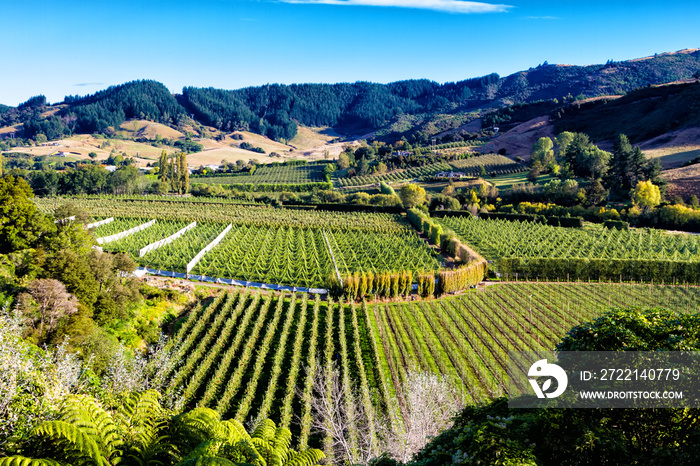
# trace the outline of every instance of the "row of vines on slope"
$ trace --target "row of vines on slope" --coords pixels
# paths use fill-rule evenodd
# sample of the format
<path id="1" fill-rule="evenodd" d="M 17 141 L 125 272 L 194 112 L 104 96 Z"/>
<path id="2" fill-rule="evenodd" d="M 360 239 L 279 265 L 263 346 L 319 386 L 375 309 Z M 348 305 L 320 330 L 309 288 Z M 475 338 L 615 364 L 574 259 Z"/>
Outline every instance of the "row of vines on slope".
<path id="1" fill-rule="evenodd" d="M 313 412 L 311 398 L 318 373 L 329 374 L 337 367 L 341 384 L 354 389 L 358 396 L 342 403 L 357 403 L 355 407 L 370 413 L 378 412 L 380 419 L 371 416 L 367 423 L 371 436 L 381 436 L 381 418 L 394 426 L 404 423 L 402 390 L 411 370 L 442 374 L 458 387 L 466 401 L 477 402 L 504 393 L 507 351 L 528 351 L 551 350 L 572 326 L 596 317 L 612 307 L 665 307 L 683 312 L 697 312 L 700 308 L 700 288 L 687 286 L 582 283 L 542 284 L 525 282 L 490 286 L 455 297 L 406 303 L 325 302 L 309 294 L 285 296 L 241 289 L 221 292 L 208 302 L 195 306 L 171 342 L 182 362 L 169 373 L 170 393 L 181 393 L 187 406 L 205 406 L 242 421 L 265 415 L 299 435 L 299 447 L 323 446 L 325 439 L 312 431 Z M 351 433 L 351 438 L 359 439 L 360 432 Z"/>

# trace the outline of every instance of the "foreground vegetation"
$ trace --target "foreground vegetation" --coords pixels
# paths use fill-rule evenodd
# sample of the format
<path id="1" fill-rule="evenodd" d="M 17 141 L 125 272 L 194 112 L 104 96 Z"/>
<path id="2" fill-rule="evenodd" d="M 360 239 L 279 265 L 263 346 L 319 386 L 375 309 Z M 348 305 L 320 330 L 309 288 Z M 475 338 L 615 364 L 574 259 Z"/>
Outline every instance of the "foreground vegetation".
<path id="1" fill-rule="evenodd" d="M 695 350 L 698 313 L 698 293 L 691 288 L 618 285 L 538 285 L 526 283 L 501 287 L 490 296 L 481 292 L 421 304 L 410 310 L 405 305 L 329 305 L 304 298 L 254 294 L 241 290 L 222 292 L 212 301 L 196 307 L 168 345 L 175 364 L 152 365 L 165 381 L 161 389 L 167 401 L 175 391 L 183 395 L 186 409 L 161 407 L 157 391 L 128 392 L 139 366 L 122 366 L 94 385 L 66 385 L 58 375 L 68 367 L 57 359 L 46 367 L 60 372 L 29 372 L 40 387 L 53 387 L 54 411 L 40 411 L 23 403 L 49 394 L 32 393 L 23 379 L 2 415 L 19 413 L 25 423 L 8 444 L 6 436 L 0 439 L 0 449 L 16 456 L 0 459 L 0 464 L 46 464 L 17 455 L 74 463 L 80 459 L 106 464 L 122 457 L 122 462 L 157 460 L 164 464 L 185 464 L 202 456 L 227 458 L 252 464 L 314 464 L 323 457 L 319 450 L 307 450 L 309 444 L 321 447 L 337 464 L 365 462 L 384 451 L 409 464 L 538 464 L 552 461 L 571 465 L 614 460 L 636 465 L 671 457 L 680 465 L 697 460 L 697 409 L 629 410 L 509 410 L 502 394 L 503 359 L 506 349 L 544 350 L 559 340 L 558 350 Z M 417 365 L 469 384 L 458 391 L 469 399 L 498 397 L 486 404 L 471 404 L 458 415 L 452 428 L 432 439 L 426 448 L 412 436 L 429 422 L 425 407 L 436 393 L 420 392 L 418 406 L 410 382 L 425 377 L 409 367 Z M 681 311 L 616 310 L 591 321 L 587 316 L 631 299 L 636 303 L 663 302 Z M 3 350 L 0 354 L 5 364 L 35 356 Z M 324 417 L 323 403 L 330 402 L 342 419 Z M 7 322 L 1 322 L 0 337 L 4 343 L 10 343 Z M 95 392 L 96 384 L 102 384 L 97 400 L 77 393 Z M 538 294 L 531 312 L 524 297 Z M 254 419 L 248 435 L 240 421 Z M 374 464 L 397 464 L 385 457 Z M 515 308 L 509 316 L 502 311 L 507 305 Z M 339 430 L 323 430 L 329 421 Z M 390 439 L 403 439 L 399 449 Z M 449 391 L 453 381 L 439 389 Z M 71 380 L 79 383 L 79 370 Z M 15 417 L 7 427 L 17 427 Z"/>

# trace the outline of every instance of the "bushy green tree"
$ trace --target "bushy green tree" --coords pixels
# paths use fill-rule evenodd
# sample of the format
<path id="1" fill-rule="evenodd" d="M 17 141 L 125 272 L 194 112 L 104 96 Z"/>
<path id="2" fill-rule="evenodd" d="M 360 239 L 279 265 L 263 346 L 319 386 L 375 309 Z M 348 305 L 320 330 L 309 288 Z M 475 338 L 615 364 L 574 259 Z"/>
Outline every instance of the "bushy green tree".
<path id="1" fill-rule="evenodd" d="M 410 183 L 402 186 L 399 192 L 399 196 L 403 204 L 404 208 L 410 209 L 416 206 L 421 205 L 425 203 L 426 196 L 426 192 L 423 188 L 416 184 Z"/>
<path id="2" fill-rule="evenodd" d="M 553 149 L 554 145 L 552 141 L 549 137 L 542 137 L 537 141 L 533 147 L 531 154 L 531 161 L 534 163 L 539 162 L 542 167 L 546 167 L 554 158 L 554 153 Z"/>
<path id="3" fill-rule="evenodd" d="M 350 161 L 349 156 L 345 153 L 344 152 L 339 155 L 337 163 L 339 169 L 343 170 L 348 169 L 350 165 Z"/>
<path id="4" fill-rule="evenodd" d="M 639 181 L 631 193 L 631 197 L 634 204 L 647 211 L 660 204 L 661 200 L 661 196 L 659 188 L 650 181 Z"/>
<path id="5" fill-rule="evenodd" d="M 38 238 L 45 232 L 54 228 L 45 216 L 40 213 L 32 201 L 33 193 L 28 183 L 22 178 L 10 176 L 0 177 L 0 228 L 0 254 L 6 254 L 16 251 L 33 247 Z"/>

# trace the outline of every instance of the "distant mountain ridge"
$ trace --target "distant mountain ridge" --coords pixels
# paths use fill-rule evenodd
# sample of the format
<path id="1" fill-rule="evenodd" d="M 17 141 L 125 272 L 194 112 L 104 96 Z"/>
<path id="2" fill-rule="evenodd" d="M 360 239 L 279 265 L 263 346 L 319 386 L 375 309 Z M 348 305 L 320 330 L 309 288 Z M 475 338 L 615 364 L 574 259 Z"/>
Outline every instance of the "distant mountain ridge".
<path id="1" fill-rule="evenodd" d="M 275 140 L 290 139 L 295 135 L 297 125 L 363 128 L 370 131 L 385 128 L 398 118 L 407 115 L 427 116 L 441 114 L 455 115 L 471 112 L 478 115 L 510 105 L 564 98 L 583 98 L 626 93 L 639 88 L 691 78 L 700 68 L 700 49 L 691 49 L 639 59 L 586 66 L 551 65 L 546 63 L 502 78 L 495 74 L 453 83 L 441 84 L 424 79 L 400 81 L 387 84 L 363 83 L 268 85 L 234 90 L 185 87 L 181 95 L 172 95 L 162 83 L 145 80 L 127 83 L 84 97 L 67 97 L 57 113 L 46 115 L 46 99 L 35 98 L 15 108 L 0 108 L 0 127 L 24 123 L 24 138 L 41 133 L 52 139 L 79 132 L 95 133 L 118 127 L 125 119 L 138 118 L 174 125 L 191 115 L 199 122 L 226 131 L 245 129 L 265 135 Z"/>

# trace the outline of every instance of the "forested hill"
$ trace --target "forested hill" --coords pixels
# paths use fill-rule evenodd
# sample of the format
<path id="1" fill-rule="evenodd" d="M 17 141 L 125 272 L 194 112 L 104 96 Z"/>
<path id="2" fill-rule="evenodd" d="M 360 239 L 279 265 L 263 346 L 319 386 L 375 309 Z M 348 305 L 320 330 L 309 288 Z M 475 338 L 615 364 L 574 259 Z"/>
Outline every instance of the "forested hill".
<path id="1" fill-rule="evenodd" d="M 519 103 L 527 101 L 544 100 L 570 95 L 574 97 L 591 97 L 624 94 L 635 89 L 650 85 L 667 83 L 679 80 L 689 79 L 700 70 L 700 49 L 689 49 L 674 53 L 661 54 L 650 57 L 619 62 L 609 62 L 603 65 L 576 66 L 543 64 L 535 68 L 513 74 L 500 80 L 493 91 L 493 99 L 505 102 Z"/>
<path id="2" fill-rule="evenodd" d="M 463 111 L 530 101 L 564 97 L 568 95 L 588 97 L 625 93 L 640 87 L 691 78 L 700 68 L 700 50 L 695 50 L 603 65 L 579 66 L 543 65 L 502 78 L 495 74 L 460 82 L 441 84 L 426 80 L 401 81 L 384 85 L 368 83 L 338 84 L 269 85 L 229 91 L 188 87 L 184 89 L 181 101 L 202 122 L 225 130 L 250 129 L 275 139 L 292 137 L 296 132 L 295 122 L 312 126 L 359 125 L 374 129 L 381 127 L 398 114 Z"/>
<path id="3" fill-rule="evenodd" d="M 134 118 L 151 120 L 162 123 L 175 123 L 178 118 L 185 115 L 184 110 L 166 87 L 159 82 L 147 80 L 140 80 L 131 82 L 123 85 L 115 86 L 86 97 L 66 97 L 64 103 L 69 104 L 70 109 L 63 113 L 76 115 L 78 132 L 100 131 L 104 125 L 117 127 L 126 119 Z"/>
<path id="4" fill-rule="evenodd" d="M 67 96 L 57 110 L 49 107 L 44 96 L 33 97 L 16 108 L 11 108 L 4 111 L 0 110 L 0 127 L 24 123 L 24 137 L 31 138 L 40 133 L 44 135 L 50 140 L 77 133 L 86 133 L 107 132 L 111 128 L 118 128 L 125 120 L 133 118 L 145 119 L 167 124 L 177 123 L 179 119 L 186 116 L 185 110 L 165 86 L 159 82 L 147 80 L 140 80 L 112 87 L 85 97 Z"/>
<path id="5" fill-rule="evenodd" d="M 228 131 L 245 129 L 265 135 L 276 140 L 293 138 L 297 125 L 343 127 L 359 130 L 373 130 L 385 127 L 400 115 L 421 115 L 429 119 L 431 115 L 470 112 L 480 113 L 514 104 L 553 99 L 621 94 L 646 86 L 690 78 L 700 70 L 700 50 L 685 50 L 641 59 L 588 66 L 542 65 L 502 78 L 495 74 L 453 83 L 440 84 L 429 80 L 411 80 L 382 84 L 364 82 L 333 84 L 268 85 L 234 90 L 186 87 L 181 95 L 173 96 L 163 84 L 152 81 L 136 81 L 113 87 L 86 97 L 67 97 L 57 113 L 48 107 L 43 96 L 36 97 L 15 108 L 0 109 L 0 127 L 24 122 L 25 138 L 41 133 L 52 139 L 75 133 L 104 132 L 117 127 L 127 118 L 143 118 L 166 124 L 176 124 L 192 113 L 199 122 Z"/>
<path id="6" fill-rule="evenodd" d="M 365 82 L 332 84 L 269 85 L 230 91 L 209 88 L 205 89 L 190 87 L 184 89 L 181 101 L 185 107 L 204 123 L 225 130 L 244 129 L 254 131 L 274 139 L 291 138 L 296 134 L 296 122 L 309 126 L 359 125 L 366 128 L 379 128 L 396 115 L 422 113 L 444 108 L 486 93 L 485 89 L 499 81 L 497 73 L 486 76 L 443 85 L 427 80 L 411 80 L 395 82 L 385 85 Z"/>

